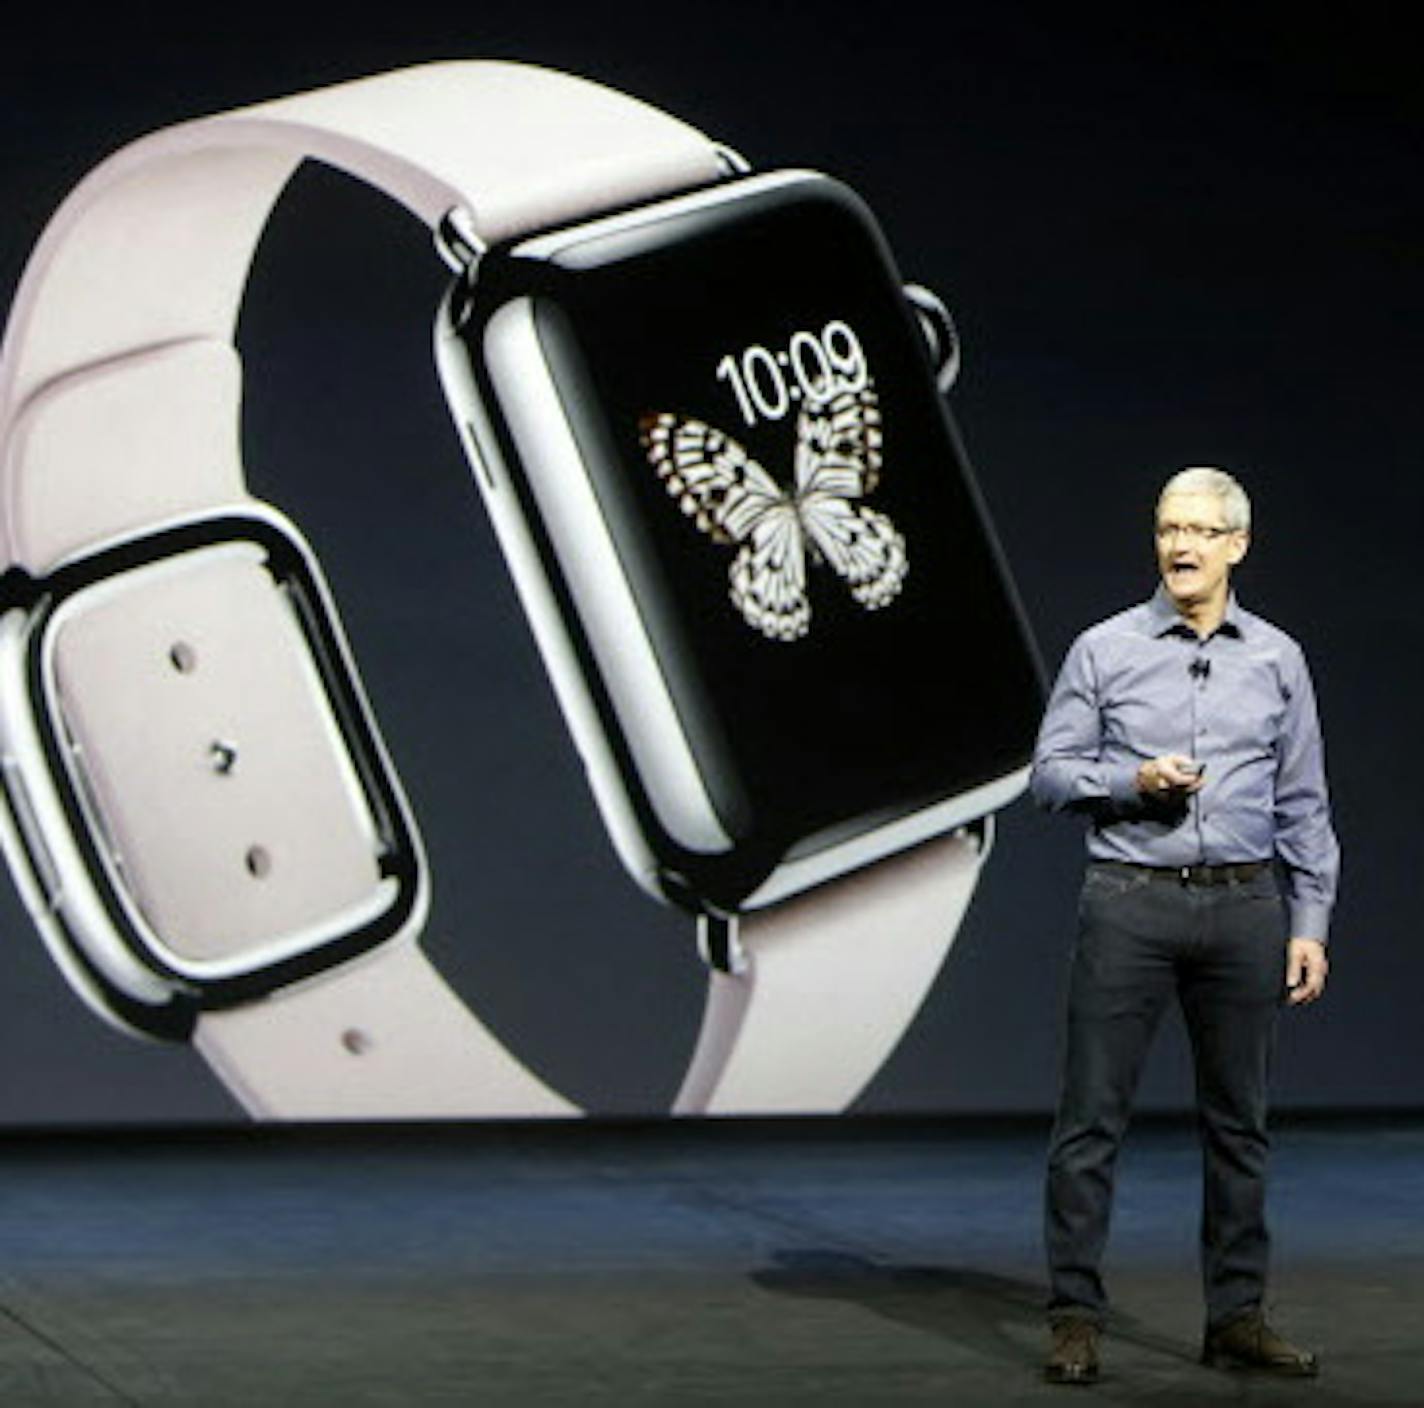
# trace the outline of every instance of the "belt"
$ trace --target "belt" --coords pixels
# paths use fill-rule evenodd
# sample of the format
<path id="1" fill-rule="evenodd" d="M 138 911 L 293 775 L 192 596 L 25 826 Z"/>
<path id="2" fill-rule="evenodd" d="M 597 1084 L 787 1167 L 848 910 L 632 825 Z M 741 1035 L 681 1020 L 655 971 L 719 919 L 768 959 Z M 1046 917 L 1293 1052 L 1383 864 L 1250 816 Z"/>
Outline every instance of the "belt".
<path id="1" fill-rule="evenodd" d="M 1273 862 L 1264 860 L 1213 865 L 1199 865 L 1159 867 L 1111 860 L 1093 861 L 1095 866 L 1131 874 L 1146 874 L 1151 880 L 1172 881 L 1184 885 L 1224 885 L 1249 881 L 1271 868 Z"/>

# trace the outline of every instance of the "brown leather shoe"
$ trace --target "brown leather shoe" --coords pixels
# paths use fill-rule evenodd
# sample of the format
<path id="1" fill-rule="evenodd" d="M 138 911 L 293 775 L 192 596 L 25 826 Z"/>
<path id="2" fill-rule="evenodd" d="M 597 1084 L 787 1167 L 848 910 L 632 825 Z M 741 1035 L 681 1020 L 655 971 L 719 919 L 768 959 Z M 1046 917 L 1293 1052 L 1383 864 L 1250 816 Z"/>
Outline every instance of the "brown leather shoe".
<path id="1" fill-rule="evenodd" d="M 1295 1377 L 1315 1377 L 1320 1371 L 1316 1355 L 1289 1342 L 1270 1327 L 1259 1310 L 1252 1310 L 1207 1331 L 1202 1349 L 1202 1362 L 1210 1367 L 1248 1369 Z"/>
<path id="2" fill-rule="evenodd" d="M 1064 1317 L 1051 1323 L 1052 1347 L 1044 1366 L 1044 1378 L 1051 1383 L 1069 1385 L 1088 1385 L 1097 1381 L 1099 1374 L 1098 1343 L 1101 1330 L 1096 1322 L 1082 1317 Z"/>

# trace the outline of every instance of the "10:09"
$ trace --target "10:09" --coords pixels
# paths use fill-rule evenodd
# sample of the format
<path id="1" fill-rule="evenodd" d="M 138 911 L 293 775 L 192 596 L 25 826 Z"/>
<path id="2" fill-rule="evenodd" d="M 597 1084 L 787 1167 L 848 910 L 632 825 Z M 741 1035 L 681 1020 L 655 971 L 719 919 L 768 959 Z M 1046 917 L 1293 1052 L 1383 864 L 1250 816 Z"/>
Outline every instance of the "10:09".
<path id="1" fill-rule="evenodd" d="M 842 391 L 858 391 L 867 384 L 868 373 L 863 350 L 853 330 L 842 320 L 832 320 L 825 325 L 819 336 L 801 329 L 792 334 L 786 350 L 774 352 L 757 343 L 747 347 L 739 355 L 725 354 L 716 365 L 716 378 L 729 382 L 746 425 L 754 425 L 759 419 L 778 420 L 785 416 L 796 401 L 824 402 Z"/>

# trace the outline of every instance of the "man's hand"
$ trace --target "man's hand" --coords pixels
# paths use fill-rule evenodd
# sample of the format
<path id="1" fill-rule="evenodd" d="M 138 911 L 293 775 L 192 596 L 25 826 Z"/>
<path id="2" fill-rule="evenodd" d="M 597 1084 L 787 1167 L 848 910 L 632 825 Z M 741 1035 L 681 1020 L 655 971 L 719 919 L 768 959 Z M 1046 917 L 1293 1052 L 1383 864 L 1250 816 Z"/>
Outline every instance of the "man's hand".
<path id="1" fill-rule="evenodd" d="M 1286 984 L 1288 991 L 1288 1000 L 1291 1005 L 1301 1005 L 1316 1001 L 1323 993 L 1329 966 L 1325 945 L 1319 940 L 1304 938 L 1291 938 L 1287 948 Z"/>
<path id="2" fill-rule="evenodd" d="M 1204 782 L 1202 771 L 1191 759 L 1183 755 L 1165 755 L 1142 762 L 1137 773 L 1136 784 L 1139 791 L 1145 796 L 1163 799 L 1189 795 L 1199 790 Z"/>

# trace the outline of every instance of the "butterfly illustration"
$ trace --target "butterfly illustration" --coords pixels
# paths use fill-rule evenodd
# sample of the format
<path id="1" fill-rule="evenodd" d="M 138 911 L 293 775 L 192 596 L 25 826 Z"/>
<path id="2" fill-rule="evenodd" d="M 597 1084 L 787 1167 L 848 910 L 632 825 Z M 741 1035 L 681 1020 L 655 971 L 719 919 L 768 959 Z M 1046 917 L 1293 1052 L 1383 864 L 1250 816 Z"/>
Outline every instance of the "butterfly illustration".
<path id="1" fill-rule="evenodd" d="M 729 569 L 730 599 L 747 624 L 773 640 L 790 641 L 808 634 L 812 608 L 807 592 L 807 559 L 826 564 L 845 581 L 854 599 L 869 611 L 881 608 L 898 596 L 908 569 L 904 539 L 889 518 L 856 502 L 875 490 L 881 465 L 881 432 L 877 397 L 869 384 L 802 407 L 796 427 L 793 489 L 785 489 L 737 441 L 703 421 L 666 412 L 643 417 L 639 430 L 649 461 L 680 508 L 714 541 L 738 548 Z"/>

